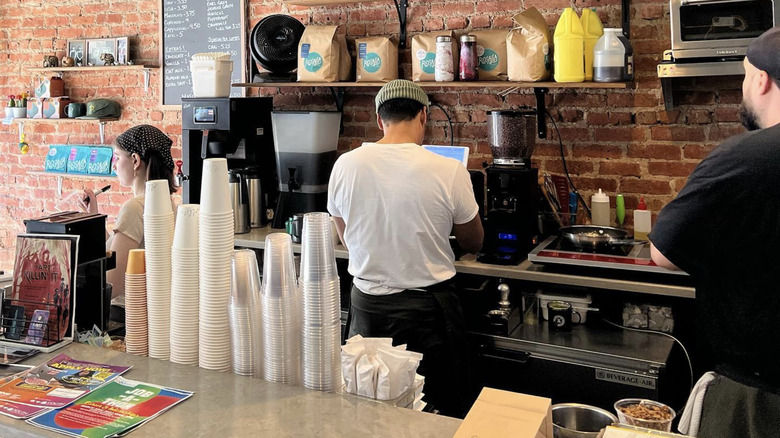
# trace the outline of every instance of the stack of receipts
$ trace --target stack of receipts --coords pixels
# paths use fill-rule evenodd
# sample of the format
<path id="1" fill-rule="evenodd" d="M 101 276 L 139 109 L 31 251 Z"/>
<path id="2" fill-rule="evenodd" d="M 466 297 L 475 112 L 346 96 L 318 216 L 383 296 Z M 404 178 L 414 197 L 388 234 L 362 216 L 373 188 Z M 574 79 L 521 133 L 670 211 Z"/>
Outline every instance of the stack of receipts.
<path id="1" fill-rule="evenodd" d="M 341 363 L 346 392 L 380 400 L 389 400 L 397 398 L 412 388 L 422 388 L 421 381 L 423 377 L 415 373 L 422 358 L 422 354 L 406 350 L 406 345 L 392 346 L 392 338 L 363 338 L 360 334 L 348 339 L 341 349 Z M 421 392 L 414 397 L 415 405 L 420 406 Z"/>

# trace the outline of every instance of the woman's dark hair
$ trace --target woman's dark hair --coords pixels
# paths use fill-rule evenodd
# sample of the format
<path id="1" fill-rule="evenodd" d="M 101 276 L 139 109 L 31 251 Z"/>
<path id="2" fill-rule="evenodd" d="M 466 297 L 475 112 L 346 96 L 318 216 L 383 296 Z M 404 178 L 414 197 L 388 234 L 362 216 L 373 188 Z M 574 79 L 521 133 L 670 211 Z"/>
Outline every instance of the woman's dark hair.
<path id="1" fill-rule="evenodd" d="M 413 120 L 423 109 L 424 105 L 415 100 L 404 98 L 395 98 L 382 103 L 377 112 L 382 121 L 386 123 L 391 123 L 409 121 Z"/>
<path id="2" fill-rule="evenodd" d="M 169 190 L 171 194 L 175 193 L 178 189 L 174 176 L 173 171 L 166 166 L 165 162 L 159 153 L 155 150 L 149 149 L 146 154 L 148 156 L 141 159 L 147 164 L 147 170 L 146 181 L 155 180 L 168 180 Z"/>
<path id="3" fill-rule="evenodd" d="M 157 180 L 168 180 L 169 190 L 171 194 L 175 193 L 178 189 L 172 169 L 170 169 L 166 166 L 165 161 L 158 151 L 151 149 L 146 149 L 144 156 L 139 155 L 141 159 L 146 165 L 147 169 L 146 174 L 146 181 Z M 132 155 L 133 153 L 115 142 L 115 146 Z"/>

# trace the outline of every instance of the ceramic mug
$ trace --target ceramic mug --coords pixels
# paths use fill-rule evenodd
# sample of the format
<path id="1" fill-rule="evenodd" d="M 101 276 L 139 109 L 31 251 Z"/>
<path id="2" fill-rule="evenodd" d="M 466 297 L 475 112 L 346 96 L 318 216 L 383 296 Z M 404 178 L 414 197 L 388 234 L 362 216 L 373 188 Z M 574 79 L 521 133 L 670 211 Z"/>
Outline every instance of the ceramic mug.
<path id="1" fill-rule="evenodd" d="M 74 118 L 84 116 L 86 112 L 86 103 L 69 103 L 65 108 L 65 112 L 68 118 Z"/>
<path id="2" fill-rule="evenodd" d="M 581 316 L 578 312 L 573 310 L 571 303 L 564 301 L 556 301 L 547 302 L 548 316 L 548 326 L 551 331 L 560 332 L 567 332 L 571 330 L 573 322 L 577 324 L 581 322 Z M 573 321 L 573 316 L 576 316 L 576 321 Z"/>

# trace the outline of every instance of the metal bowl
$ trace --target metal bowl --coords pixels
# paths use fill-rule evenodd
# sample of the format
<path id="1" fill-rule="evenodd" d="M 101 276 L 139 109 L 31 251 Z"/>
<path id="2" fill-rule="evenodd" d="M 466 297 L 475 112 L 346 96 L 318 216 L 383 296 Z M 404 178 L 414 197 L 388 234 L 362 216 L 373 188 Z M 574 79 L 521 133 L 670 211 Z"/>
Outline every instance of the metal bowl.
<path id="1" fill-rule="evenodd" d="M 564 403 L 552 405 L 552 415 L 554 438 L 596 438 L 601 430 L 607 426 L 618 422 L 617 417 L 609 411 L 593 406 L 575 403 Z"/>

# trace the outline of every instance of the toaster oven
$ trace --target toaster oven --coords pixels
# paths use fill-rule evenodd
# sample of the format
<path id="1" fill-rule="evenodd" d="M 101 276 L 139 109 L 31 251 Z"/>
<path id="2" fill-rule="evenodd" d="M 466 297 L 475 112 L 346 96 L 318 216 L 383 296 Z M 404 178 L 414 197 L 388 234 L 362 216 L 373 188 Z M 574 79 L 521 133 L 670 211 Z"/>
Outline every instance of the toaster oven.
<path id="1" fill-rule="evenodd" d="M 670 0 L 671 35 L 672 57 L 676 60 L 703 58 L 711 60 L 724 59 L 741 59 L 745 55 L 748 45 L 761 34 L 776 25 L 780 12 L 780 0 Z"/>

